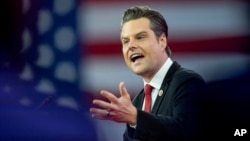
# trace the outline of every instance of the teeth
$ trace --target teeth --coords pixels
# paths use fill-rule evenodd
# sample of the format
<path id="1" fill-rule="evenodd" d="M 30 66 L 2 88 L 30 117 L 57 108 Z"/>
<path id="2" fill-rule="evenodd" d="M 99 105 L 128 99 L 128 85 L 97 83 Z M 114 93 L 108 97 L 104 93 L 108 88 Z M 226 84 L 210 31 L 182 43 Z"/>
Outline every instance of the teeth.
<path id="1" fill-rule="evenodd" d="M 137 57 L 142 55 L 139 54 L 134 54 L 130 57 L 132 58 Z"/>
<path id="2" fill-rule="evenodd" d="M 142 55 L 138 53 L 134 53 L 136 54 L 132 54 L 131 57 L 130 57 L 133 62 L 137 59 L 141 57 L 142 57 Z"/>

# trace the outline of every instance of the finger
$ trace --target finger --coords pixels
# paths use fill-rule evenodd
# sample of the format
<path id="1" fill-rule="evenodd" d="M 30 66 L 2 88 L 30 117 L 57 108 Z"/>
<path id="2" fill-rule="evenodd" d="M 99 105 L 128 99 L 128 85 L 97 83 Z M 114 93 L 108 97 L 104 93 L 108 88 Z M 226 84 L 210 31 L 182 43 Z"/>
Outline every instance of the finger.
<path id="1" fill-rule="evenodd" d="M 118 102 L 118 98 L 113 94 L 107 91 L 103 90 L 99 93 L 106 98 L 111 102 L 113 103 L 117 103 Z"/>
<path id="2" fill-rule="evenodd" d="M 101 109 L 97 108 L 90 108 L 90 112 L 92 117 L 94 118 L 101 119 L 108 119 L 110 114 L 108 110 Z"/>
<path id="3" fill-rule="evenodd" d="M 108 102 L 106 102 L 102 100 L 95 99 L 94 101 L 93 99 L 93 104 L 98 106 L 103 109 L 111 109 L 112 107 L 112 105 Z"/>
<path id="4" fill-rule="evenodd" d="M 90 108 L 90 112 L 93 114 L 95 114 L 106 115 L 107 114 L 107 110 L 98 108 Z"/>
<path id="5" fill-rule="evenodd" d="M 122 97 L 130 98 L 130 95 L 129 95 L 125 86 L 124 82 L 120 82 L 119 87 L 120 93 Z"/>

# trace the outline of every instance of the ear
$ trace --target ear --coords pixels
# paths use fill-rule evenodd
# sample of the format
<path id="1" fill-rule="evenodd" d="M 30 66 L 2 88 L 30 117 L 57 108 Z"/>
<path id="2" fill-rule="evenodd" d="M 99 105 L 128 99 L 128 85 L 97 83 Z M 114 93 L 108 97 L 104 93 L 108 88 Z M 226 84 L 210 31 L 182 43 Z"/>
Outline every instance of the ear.
<path id="1" fill-rule="evenodd" d="M 167 38 L 165 34 L 162 34 L 159 39 L 159 42 L 162 49 L 165 50 L 165 49 L 167 45 Z"/>

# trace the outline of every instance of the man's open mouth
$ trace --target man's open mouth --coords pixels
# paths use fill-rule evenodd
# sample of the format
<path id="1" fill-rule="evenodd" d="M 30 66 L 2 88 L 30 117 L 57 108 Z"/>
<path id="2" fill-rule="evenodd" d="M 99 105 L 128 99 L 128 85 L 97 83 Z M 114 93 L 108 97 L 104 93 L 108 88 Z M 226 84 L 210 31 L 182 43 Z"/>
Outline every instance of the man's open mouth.
<path id="1" fill-rule="evenodd" d="M 132 62 L 135 62 L 136 60 L 144 57 L 142 54 L 136 53 L 134 54 L 132 54 L 130 58 Z"/>

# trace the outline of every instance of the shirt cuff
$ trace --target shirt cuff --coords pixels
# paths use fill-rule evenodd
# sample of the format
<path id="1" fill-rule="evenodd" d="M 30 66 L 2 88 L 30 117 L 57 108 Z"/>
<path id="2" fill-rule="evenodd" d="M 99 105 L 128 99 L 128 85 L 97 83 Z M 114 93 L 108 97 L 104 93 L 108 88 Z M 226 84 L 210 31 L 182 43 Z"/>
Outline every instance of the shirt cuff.
<path id="1" fill-rule="evenodd" d="M 129 124 L 130 127 L 135 129 L 136 127 L 136 125 L 131 125 Z"/>

